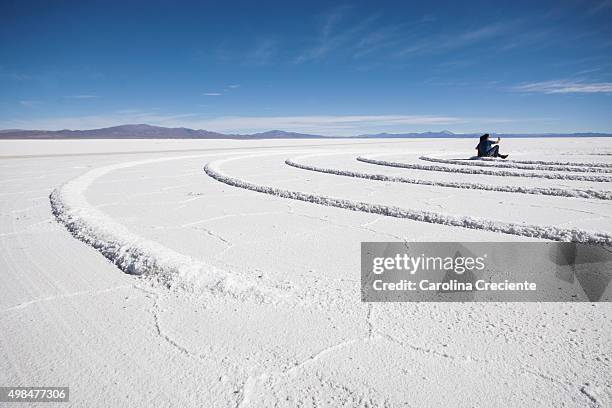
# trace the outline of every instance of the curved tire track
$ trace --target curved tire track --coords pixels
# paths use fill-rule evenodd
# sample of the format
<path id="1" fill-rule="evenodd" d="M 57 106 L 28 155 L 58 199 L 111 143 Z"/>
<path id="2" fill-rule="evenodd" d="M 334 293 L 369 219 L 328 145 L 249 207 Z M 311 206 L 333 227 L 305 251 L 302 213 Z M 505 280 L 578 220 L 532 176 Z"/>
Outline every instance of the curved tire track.
<path id="1" fill-rule="evenodd" d="M 612 168 L 612 164 L 608 163 L 570 162 L 551 161 L 529 160 L 517 160 L 507 159 L 503 161 L 506 163 L 531 164 L 536 165 L 567 166 L 590 167 Z M 487 157 L 481 157 L 480 160 L 487 161 L 496 162 L 500 162 L 500 159 L 493 158 Z M 608 155 L 606 154 L 599 154 L 602 155 Z"/>
<path id="2" fill-rule="evenodd" d="M 443 181 L 439 181 L 411 178 L 400 176 L 389 176 L 382 174 L 369 173 L 331 168 L 324 168 L 300 163 L 292 159 L 286 159 L 285 164 L 295 168 L 329 174 L 373 180 L 433 186 L 478 190 L 517 193 L 553 196 L 583 198 L 589 199 L 612 200 L 612 192 L 589 189 L 571 189 L 528 187 L 501 185 L 501 186 L 477 183 Z"/>
<path id="3" fill-rule="evenodd" d="M 557 174 L 559 173 L 527 173 L 503 170 L 492 170 L 477 168 L 453 168 L 441 166 L 417 164 L 380 160 L 359 156 L 356 160 L 367 163 L 389 167 L 405 168 L 409 169 L 418 170 L 433 171 L 455 173 L 473 174 L 512 177 L 542 178 L 560 180 L 574 180 L 596 182 L 612 182 L 612 177 L 607 176 L 589 175 Z"/>
<path id="4" fill-rule="evenodd" d="M 422 156 L 418 159 L 425 161 L 454 165 L 473 166 L 492 168 L 510 168 L 526 170 L 558 171 L 573 172 L 581 172 L 608 173 L 612 173 L 612 168 L 589 166 L 570 166 L 533 164 L 524 164 L 512 162 L 494 160 L 494 161 L 489 160 L 481 161 L 482 158 L 462 160 L 458 159 L 444 159 L 425 156 Z"/>
<path id="5" fill-rule="evenodd" d="M 55 189 L 49 197 L 53 214 L 59 222 L 63 224 L 74 237 L 93 247 L 125 273 L 137 275 L 145 275 L 167 286 L 191 286 L 205 288 L 215 293 L 222 293 L 241 298 L 254 298 L 260 301 L 269 301 L 284 297 L 279 289 L 267 286 L 264 282 L 254 280 L 238 274 L 222 270 L 214 266 L 177 252 L 154 241 L 148 240 L 131 232 L 124 226 L 88 203 L 84 194 L 88 187 L 98 178 L 112 171 L 151 163 L 207 156 L 211 155 L 198 155 L 155 159 L 109 165 L 91 170 Z"/>
<path id="6" fill-rule="evenodd" d="M 602 232 L 592 232 L 579 229 L 569 229 L 552 226 L 545 226 L 511 223 L 472 217 L 447 215 L 441 213 L 403 208 L 359 201 L 350 200 L 256 184 L 224 174 L 220 169 L 220 165 L 241 158 L 234 158 L 208 163 L 203 170 L 213 179 L 228 185 L 274 196 L 307 202 L 320 205 L 347 209 L 347 210 L 378 214 L 392 217 L 408 219 L 416 221 L 488 231 L 520 236 L 558 241 L 606 245 L 612 245 L 612 235 Z"/>

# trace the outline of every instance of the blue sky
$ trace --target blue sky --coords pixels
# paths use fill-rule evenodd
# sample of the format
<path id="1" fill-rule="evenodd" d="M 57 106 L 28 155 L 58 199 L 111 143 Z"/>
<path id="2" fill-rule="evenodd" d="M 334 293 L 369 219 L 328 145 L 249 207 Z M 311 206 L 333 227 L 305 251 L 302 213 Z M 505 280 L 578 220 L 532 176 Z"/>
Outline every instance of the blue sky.
<path id="1" fill-rule="evenodd" d="M 0 128 L 57 129 L 84 129 L 130 123 L 144 123 L 242 133 L 276 129 L 333 135 L 440 130 L 459 132 L 543 132 L 612 131 L 612 0 L 593 1 L 435 2 L 238 2 L 204 1 L 200 2 L 132 1 L 120 2 L 6 1 L 0 2 Z"/>

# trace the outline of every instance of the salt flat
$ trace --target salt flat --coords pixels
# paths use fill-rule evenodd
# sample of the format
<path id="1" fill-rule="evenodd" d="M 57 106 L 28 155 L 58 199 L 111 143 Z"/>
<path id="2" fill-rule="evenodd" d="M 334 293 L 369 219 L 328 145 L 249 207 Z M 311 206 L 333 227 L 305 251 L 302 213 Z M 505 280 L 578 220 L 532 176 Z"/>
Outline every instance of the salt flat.
<path id="1" fill-rule="evenodd" d="M 609 244 L 612 229 L 612 142 L 608 139 L 504 139 L 502 147 L 511 154 L 507 167 L 485 162 L 457 164 L 423 159 L 467 159 L 474 153 L 475 141 L 460 139 L 429 140 L 171 141 L 1 141 L 0 272 L 0 385 L 70 385 L 73 406 L 92 406 L 91 401 L 103 401 L 104 406 L 442 406 L 502 406 L 519 403 L 524 406 L 608 406 L 612 404 L 610 303 L 361 303 L 359 293 L 360 241 L 519 241 L 555 239 Z M 358 157 L 439 169 L 404 168 L 357 161 Z M 458 173 L 457 168 L 518 173 L 506 175 Z M 538 161 L 575 164 L 529 164 Z M 291 167 L 285 160 L 310 168 Z M 365 177 L 385 175 L 384 181 Z"/>

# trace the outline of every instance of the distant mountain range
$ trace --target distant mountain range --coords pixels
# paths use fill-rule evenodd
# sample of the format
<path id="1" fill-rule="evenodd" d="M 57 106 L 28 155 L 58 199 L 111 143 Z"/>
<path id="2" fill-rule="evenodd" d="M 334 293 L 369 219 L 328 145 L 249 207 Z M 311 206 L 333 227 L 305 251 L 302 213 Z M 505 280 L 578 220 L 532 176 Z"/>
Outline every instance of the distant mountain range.
<path id="1" fill-rule="evenodd" d="M 14 129 L 0 130 L 0 139 L 144 139 L 239 139 L 243 140 L 256 139 L 299 139 L 322 138 L 333 138 L 329 136 L 317 135 L 274 130 L 260 133 L 248 134 L 226 134 L 204 130 L 196 130 L 182 127 L 176 128 L 161 127 L 144 124 L 136 124 L 134 125 L 125 125 L 89 130 L 59 130 L 55 131 L 41 130 L 28 130 Z M 481 133 L 461 134 L 456 134 L 449 131 L 441 131 L 439 132 L 409 133 L 384 133 L 352 136 L 348 138 L 455 138 L 478 137 Z M 574 133 L 568 134 L 544 133 L 542 134 L 492 134 L 492 136 L 509 137 L 612 137 L 612 134 L 598 133 Z"/>
<path id="2" fill-rule="evenodd" d="M 130 124 L 104 128 L 87 130 L 59 130 L 55 131 L 41 130 L 24 130 L 18 129 L 0 130 L 0 139 L 269 139 L 320 138 L 325 136 L 304 134 L 274 130 L 261 133 L 247 134 L 225 134 L 204 130 L 197 130 L 186 128 L 171 128 L 141 124 Z"/>

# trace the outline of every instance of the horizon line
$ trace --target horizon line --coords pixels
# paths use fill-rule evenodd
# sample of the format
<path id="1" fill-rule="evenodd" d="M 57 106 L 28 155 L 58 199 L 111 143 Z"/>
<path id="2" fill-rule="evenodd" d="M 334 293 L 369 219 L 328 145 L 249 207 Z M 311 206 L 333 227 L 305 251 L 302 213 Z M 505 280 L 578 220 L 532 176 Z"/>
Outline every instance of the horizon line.
<path id="1" fill-rule="evenodd" d="M 523 136 L 532 137 L 536 136 L 545 137 L 552 137 L 556 136 L 567 137 L 575 136 L 612 137 L 612 132 L 587 131 L 571 132 L 506 132 L 482 131 L 454 132 L 446 129 L 438 131 L 433 130 L 415 131 L 360 133 L 348 135 L 326 135 L 322 133 L 303 132 L 279 129 L 272 129 L 255 132 L 227 132 L 192 128 L 184 126 L 163 126 L 144 123 L 130 123 L 96 128 L 78 129 L 67 128 L 54 130 L 48 129 L 34 129 L 14 128 L 0 129 L 0 139 L 13 139 L 9 135 L 13 134 L 17 140 L 21 133 L 30 133 L 20 138 L 35 138 L 37 132 L 48 134 L 60 134 L 64 132 L 75 133 L 75 140 L 78 132 L 85 132 L 100 131 L 119 128 L 142 127 L 162 130 L 179 130 L 209 133 L 231 138 L 232 137 L 264 136 L 271 133 L 285 134 L 289 137 L 296 135 L 307 137 L 328 138 L 382 137 L 417 136 L 435 135 L 436 137 L 453 136 L 471 136 L 488 133 L 492 135 L 511 137 Z M 135 133 L 133 137 L 137 139 L 150 138 L 164 138 L 163 135 L 139 135 Z M 184 137 L 176 136 L 171 139 L 201 139 L 207 135 L 194 135 L 194 137 Z M 87 139 L 113 139 L 113 134 L 96 136 Z M 114 138 L 130 138 L 119 135 Z M 211 140 L 215 137 L 206 137 Z M 61 138 L 71 138 L 65 136 Z"/>

